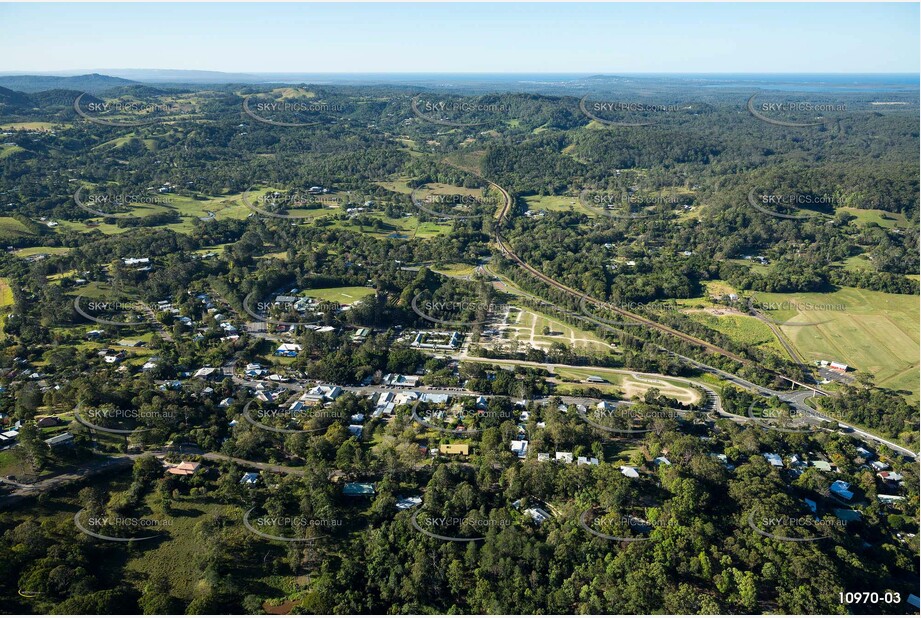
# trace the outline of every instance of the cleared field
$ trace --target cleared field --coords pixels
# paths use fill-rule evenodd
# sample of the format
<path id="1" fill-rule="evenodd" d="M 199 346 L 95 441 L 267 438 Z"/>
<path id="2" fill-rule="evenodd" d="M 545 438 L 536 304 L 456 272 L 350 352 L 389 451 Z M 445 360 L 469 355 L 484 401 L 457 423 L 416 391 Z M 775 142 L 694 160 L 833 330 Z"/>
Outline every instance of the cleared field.
<path id="1" fill-rule="evenodd" d="M 806 326 L 780 325 L 783 331 L 806 360 L 841 361 L 856 369 L 874 374 L 876 385 L 910 392 L 914 401 L 919 399 L 919 312 L 919 298 L 915 296 L 890 294 L 853 288 L 843 288 L 833 293 L 821 294 L 758 294 L 757 298 L 764 303 L 787 303 L 785 310 L 768 312 L 777 322 L 818 323 Z"/>
<path id="2" fill-rule="evenodd" d="M 0 159 L 5 158 L 17 153 L 21 152 L 25 152 L 25 149 L 20 146 L 16 145 L 4 145 L 0 147 Z"/>
<path id="3" fill-rule="evenodd" d="M 627 399 L 642 398 L 649 389 L 656 388 L 663 395 L 677 399 L 683 403 L 690 404 L 697 402 L 700 398 L 699 392 L 689 385 L 681 380 L 663 379 L 632 375 L 599 368 L 583 369 L 567 367 L 556 367 L 555 371 L 561 378 L 576 379 L 584 382 L 590 376 L 596 376 L 607 380 L 608 384 L 602 383 L 580 384 L 581 387 L 590 386 L 604 392 L 614 392 L 619 393 Z M 564 392 L 570 390 L 561 384 L 557 391 Z"/>
<path id="4" fill-rule="evenodd" d="M 356 219 L 349 219 L 345 221 L 334 221 L 333 226 L 358 232 L 379 238 L 391 238 L 401 240 L 409 240 L 417 238 L 432 238 L 450 232 L 453 224 L 430 221 L 422 222 L 415 216 L 393 218 L 379 212 L 373 212 L 364 214 L 364 219 L 370 218 L 381 222 L 378 226 L 361 225 Z"/>
<path id="5" fill-rule="evenodd" d="M 526 309 L 514 308 L 509 313 L 502 327 L 505 340 L 527 345 L 534 348 L 549 349 L 552 343 L 560 343 L 578 350 L 594 352 L 609 352 L 613 349 L 611 345 L 605 342 L 590 332 L 575 328 L 548 316 Z"/>
<path id="6" fill-rule="evenodd" d="M 527 209 L 536 212 L 542 210 L 552 212 L 579 212 L 591 216 L 599 216 L 582 205 L 577 197 L 573 196 L 549 196 L 533 195 L 523 197 Z"/>
<path id="7" fill-rule="evenodd" d="M 0 236 L 13 237 L 32 236 L 32 232 L 22 223 L 16 219 L 11 217 L 0 217 Z"/>
<path id="8" fill-rule="evenodd" d="M 475 267 L 469 264 L 455 263 L 451 263 L 433 267 L 432 266 L 431 270 L 446 276 L 463 278 L 471 276 L 474 273 Z"/>
<path id="9" fill-rule="evenodd" d="M 0 130 L 4 130 L 47 131 L 54 129 L 65 129 L 73 126 L 68 123 L 57 123 L 36 121 L 34 122 L 23 122 L 9 123 L 0 125 Z"/>
<path id="10" fill-rule="evenodd" d="M 66 247 L 36 246 L 38 247 L 29 247 L 16 250 L 14 254 L 23 258 L 41 254 L 54 255 L 64 255 L 70 252 L 72 248 Z"/>
<path id="11" fill-rule="evenodd" d="M 729 336 L 734 340 L 750 345 L 767 348 L 783 357 L 787 357 L 786 352 L 768 325 L 757 318 L 724 309 L 714 309 L 707 310 L 693 310 L 686 313 L 691 318 L 713 329 Z"/>
<path id="12" fill-rule="evenodd" d="M 856 217 L 852 224 L 862 224 L 873 223 L 885 228 L 902 227 L 908 227 L 908 222 L 904 215 L 900 213 L 893 213 L 877 209 L 862 209 L 849 207 L 836 208 L 836 212 L 846 212 Z"/>
<path id="13" fill-rule="evenodd" d="M 327 288 L 306 290 L 303 294 L 310 297 L 330 302 L 336 302 L 342 304 L 351 304 L 374 293 L 375 289 L 368 287 L 355 286 L 351 287 Z"/>
<path id="14" fill-rule="evenodd" d="M 4 332 L 5 322 L 8 308 L 13 305 L 14 301 L 13 293 L 8 280 L 5 278 L 0 278 L 0 340 L 5 337 Z"/>

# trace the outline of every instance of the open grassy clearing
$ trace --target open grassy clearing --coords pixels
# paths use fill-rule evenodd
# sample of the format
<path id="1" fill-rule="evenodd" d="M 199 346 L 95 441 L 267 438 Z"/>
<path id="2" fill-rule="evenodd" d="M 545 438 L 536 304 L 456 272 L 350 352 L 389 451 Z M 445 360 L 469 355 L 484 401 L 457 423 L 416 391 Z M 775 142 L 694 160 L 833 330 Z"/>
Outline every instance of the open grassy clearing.
<path id="1" fill-rule="evenodd" d="M 695 310 L 686 312 L 687 316 L 711 328 L 729 336 L 734 340 L 750 345 L 765 348 L 783 357 L 788 357 L 787 353 L 769 326 L 756 317 L 745 315 L 737 311 L 726 308 L 714 308 L 707 310 Z"/>
<path id="2" fill-rule="evenodd" d="M 15 250 L 14 253 L 16 256 L 24 258 L 36 255 L 44 254 L 49 255 L 67 255 L 72 249 L 68 247 L 37 246 L 35 247 L 29 247 Z"/>
<path id="3" fill-rule="evenodd" d="M 581 204 L 577 196 L 567 196 L 531 195 L 522 197 L 527 209 L 536 212 L 540 211 L 557 212 L 579 212 L 594 217 L 599 216 Z"/>
<path id="4" fill-rule="evenodd" d="M 0 341 L 5 337 L 3 330 L 5 326 L 6 317 L 9 309 L 13 305 L 14 301 L 13 292 L 10 286 L 8 279 L 4 278 L 0 278 Z"/>
<path id="5" fill-rule="evenodd" d="M 32 232 L 21 222 L 12 217 L 0 217 L 0 236 L 9 238 L 14 237 L 33 236 Z"/>
<path id="6" fill-rule="evenodd" d="M 433 271 L 446 276 L 462 278 L 470 277 L 474 273 L 475 269 L 473 265 L 458 263 L 449 263 L 438 266 L 434 266 L 430 268 Z"/>
<path id="7" fill-rule="evenodd" d="M 674 398 L 684 403 L 690 404 L 699 401 L 700 397 L 699 392 L 686 382 L 679 379 L 662 379 L 643 376 L 635 376 L 601 368 L 587 368 L 555 367 L 555 372 L 562 378 L 579 380 L 583 382 L 590 376 L 596 376 L 606 380 L 608 384 L 600 383 L 585 384 L 580 386 L 590 386 L 603 392 L 607 390 L 621 392 L 626 399 L 642 398 L 645 393 L 652 388 L 658 389 L 662 395 Z"/>
<path id="8" fill-rule="evenodd" d="M 613 351 L 611 345 L 605 342 L 592 332 L 575 328 L 561 321 L 546 315 L 525 308 L 513 307 L 501 327 L 504 341 L 546 350 L 554 343 L 560 343 L 564 345 L 584 352 L 603 353 Z"/>
<path id="9" fill-rule="evenodd" d="M 850 207 L 836 208 L 836 212 L 846 212 L 856 217 L 851 223 L 854 225 L 862 225 L 870 223 L 876 224 L 884 228 L 890 229 L 896 227 L 904 228 L 908 226 L 908 222 L 905 216 L 901 213 L 894 213 L 876 209 L 862 209 Z"/>
<path id="10" fill-rule="evenodd" d="M 31 122 L 20 122 L 8 123 L 0 125 L 0 130 L 9 131 L 16 131 L 20 130 L 27 131 L 40 131 L 61 130 L 69 128 L 73 125 L 69 123 L 57 123 L 37 121 Z"/>
<path id="11" fill-rule="evenodd" d="M 877 385 L 910 392 L 914 401 L 919 399 L 919 302 L 918 296 L 890 294 L 854 288 L 843 288 L 835 292 L 819 294 L 772 294 L 758 293 L 757 298 L 764 303 L 787 303 L 793 307 L 768 313 L 778 322 L 819 323 L 806 326 L 784 326 L 780 327 L 800 353 L 808 360 L 832 360 L 844 362 L 858 370 L 869 372 L 875 375 Z"/>
<path id="12" fill-rule="evenodd" d="M 351 287 L 324 288 L 307 290 L 303 291 L 303 295 L 329 302 L 336 302 L 342 304 L 350 304 L 375 293 L 374 288 L 357 286 Z"/>

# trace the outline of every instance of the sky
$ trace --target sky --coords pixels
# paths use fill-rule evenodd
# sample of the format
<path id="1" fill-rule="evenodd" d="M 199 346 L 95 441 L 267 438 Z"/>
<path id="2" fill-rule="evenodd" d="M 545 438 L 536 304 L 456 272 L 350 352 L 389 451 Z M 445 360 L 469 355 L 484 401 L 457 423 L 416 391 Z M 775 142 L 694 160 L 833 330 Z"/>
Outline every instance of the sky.
<path id="1" fill-rule="evenodd" d="M 0 72 L 43 72 L 88 69 L 189 69 L 234 72 L 315 72 L 632 73 L 919 73 L 919 3 L 702 4 L 680 3 L 618 4 L 481 3 L 453 4 L 300 4 L 186 3 L 4 4 L 0 4 Z"/>

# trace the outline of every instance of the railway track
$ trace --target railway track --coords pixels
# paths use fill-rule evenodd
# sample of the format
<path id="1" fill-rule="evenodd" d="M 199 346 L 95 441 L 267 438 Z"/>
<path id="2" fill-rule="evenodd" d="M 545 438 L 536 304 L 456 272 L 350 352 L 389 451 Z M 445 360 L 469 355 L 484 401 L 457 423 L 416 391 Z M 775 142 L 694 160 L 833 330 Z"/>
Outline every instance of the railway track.
<path id="1" fill-rule="evenodd" d="M 507 221 L 513 203 L 509 194 L 504 188 L 480 176 L 486 182 L 503 196 L 505 202 L 503 208 L 497 215 L 495 238 L 497 244 L 504 255 L 513 261 L 533 276 L 550 286 L 574 296 L 579 300 L 593 303 L 615 314 L 704 348 L 711 352 L 725 356 L 744 364 L 751 364 L 750 360 L 741 357 L 714 344 L 687 334 L 634 313 L 596 299 L 580 291 L 563 284 L 542 273 L 528 264 L 518 256 L 502 236 L 501 231 Z"/>

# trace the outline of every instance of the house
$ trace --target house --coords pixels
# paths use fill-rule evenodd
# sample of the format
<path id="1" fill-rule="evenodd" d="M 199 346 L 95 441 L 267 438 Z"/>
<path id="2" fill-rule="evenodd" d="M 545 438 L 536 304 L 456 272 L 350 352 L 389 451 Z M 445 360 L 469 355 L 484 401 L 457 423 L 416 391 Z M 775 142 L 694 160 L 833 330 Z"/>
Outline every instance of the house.
<path id="1" fill-rule="evenodd" d="M 399 510 L 406 510 L 418 506 L 422 504 L 422 498 L 418 496 L 412 496 L 414 497 L 397 498 L 396 507 Z"/>
<path id="2" fill-rule="evenodd" d="M 104 361 L 109 364 L 111 364 L 122 361 L 126 358 L 126 354 L 123 352 L 119 352 L 112 354 L 106 354 L 104 357 Z"/>
<path id="3" fill-rule="evenodd" d="M 339 397 L 343 392 L 342 387 L 335 385 L 319 385 L 309 390 L 300 398 L 302 401 L 315 403 L 325 401 L 333 401 Z"/>
<path id="4" fill-rule="evenodd" d="M 577 465 L 599 465 L 599 460 L 594 457 L 589 458 L 587 457 L 577 457 Z"/>
<path id="5" fill-rule="evenodd" d="M 528 445 L 528 441 L 524 440 L 513 440 L 510 444 L 510 448 L 512 452 L 516 454 L 520 458 L 525 458 L 527 451 Z"/>
<path id="6" fill-rule="evenodd" d="M 220 403 L 219 402 L 218 407 L 222 408 L 226 408 L 233 404 L 234 400 L 231 396 L 226 398 L 222 399 Z"/>
<path id="7" fill-rule="evenodd" d="M 598 376 L 591 375 L 587 377 L 585 381 L 589 383 L 607 383 L 607 380 L 604 379 Z"/>
<path id="8" fill-rule="evenodd" d="M 71 445 L 74 440 L 74 436 L 71 432 L 66 432 L 45 440 L 45 442 L 48 446 L 53 447 L 61 446 L 66 445 Z"/>
<path id="9" fill-rule="evenodd" d="M 870 463 L 872 468 L 878 472 L 880 472 L 888 469 L 890 467 L 887 463 L 877 460 Z"/>
<path id="10" fill-rule="evenodd" d="M 623 475 L 629 478 L 639 478 L 639 473 L 636 468 L 628 466 L 621 466 L 620 470 Z"/>
<path id="11" fill-rule="evenodd" d="M 458 455 L 469 456 L 469 444 L 444 444 L 439 447 L 441 455 Z"/>
<path id="12" fill-rule="evenodd" d="M 840 373 L 847 373 L 848 367 L 846 364 L 838 362 L 830 362 L 829 367 L 833 370 Z"/>
<path id="13" fill-rule="evenodd" d="M 259 474 L 255 472 L 246 472 L 238 483 L 242 484 L 253 485 L 257 483 L 259 479 Z"/>
<path id="14" fill-rule="evenodd" d="M 206 379 L 207 380 L 215 379 L 224 375 L 217 368 L 209 367 L 204 367 L 197 370 L 193 375 L 194 378 Z"/>
<path id="15" fill-rule="evenodd" d="M 564 463 L 573 463 L 573 452 L 555 452 L 555 460 L 560 461 Z"/>
<path id="16" fill-rule="evenodd" d="M 149 258 L 123 258 L 124 265 L 129 266 L 142 264 L 146 265 L 149 264 L 150 260 Z"/>
<path id="17" fill-rule="evenodd" d="M 532 507 L 525 510 L 524 513 L 532 518 L 533 521 L 539 525 L 550 518 L 550 514 L 544 510 L 538 507 Z"/>
<path id="18" fill-rule="evenodd" d="M 344 485 L 343 490 L 343 494 L 347 496 L 373 496 L 375 493 L 375 488 L 373 483 L 349 482 Z"/>
<path id="19" fill-rule="evenodd" d="M 906 499 L 904 496 L 884 494 L 877 494 L 877 500 L 882 504 L 893 504 L 897 502 L 903 501 Z"/>
<path id="20" fill-rule="evenodd" d="M 276 350 L 274 354 L 277 356 L 288 357 L 296 357 L 301 350 L 302 350 L 302 346 L 300 344 L 292 343 L 282 343 Z"/>
<path id="21" fill-rule="evenodd" d="M 672 465 L 670 461 L 666 457 L 662 456 L 658 457 L 656 457 L 653 461 L 654 464 L 658 466 L 661 465 L 666 465 L 668 466 Z"/>
<path id="22" fill-rule="evenodd" d="M 854 494 L 850 489 L 850 484 L 841 480 L 837 480 L 832 483 L 830 487 L 830 491 L 837 496 L 847 501 L 853 500 Z"/>
<path id="23" fill-rule="evenodd" d="M 859 456 L 866 460 L 868 460 L 874 456 L 872 452 L 867 449 L 863 447 L 859 447 L 855 450 Z"/>
<path id="24" fill-rule="evenodd" d="M 816 501 L 806 498 L 804 501 L 812 513 L 816 513 L 817 511 L 817 505 Z"/>
<path id="25" fill-rule="evenodd" d="M 537 458 L 539 462 L 543 462 L 550 461 L 550 454 L 545 452 L 540 452 L 542 453 L 538 453 L 538 457 Z"/>
<path id="26" fill-rule="evenodd" d="M 350 434 L 358 438 L 362 438 L 363 429 L 363 425 L 352 424 L 348 426 L 348 430 Z"/>
<path id="27" fill-rule="evenodd" d="M 810 462 L 811 465 L 817 469 L 824 472 L 832 472 L 832 467 L 830 463 L 826 461 L 820 460 L 815 460 Z"/>
<path id="28" fill-rule="evenodd" d="M 167 473 L 179 476 L 190 476 L 195 474 L 201 467 L 201 462 L 187 462 L 183 461 L 177 465 L 167 464 Z"/>
<path id="29" fill-rule="evenodd" d="M 763 455 L 767 461 L 774 467 L 782 468 L 783 464 L 781 456 L 775 453 L 767 453 Z"/>
<path id="30" fill-rule="evenodd" d="M 46 416 L 40 418 L 36 420 L 36 426 L 40 428 L 52 427 L 57 425 L 61 423 L 60 419 L 55 416 Z"/>
<path id="31" fill-rule="evenodd" d="M 903 480 L 903 476 L 893 471 L 884 471 L 878 473 L 877 476 L 881 478 L 883 481 L 895 483 L 899 483 Z"/>

